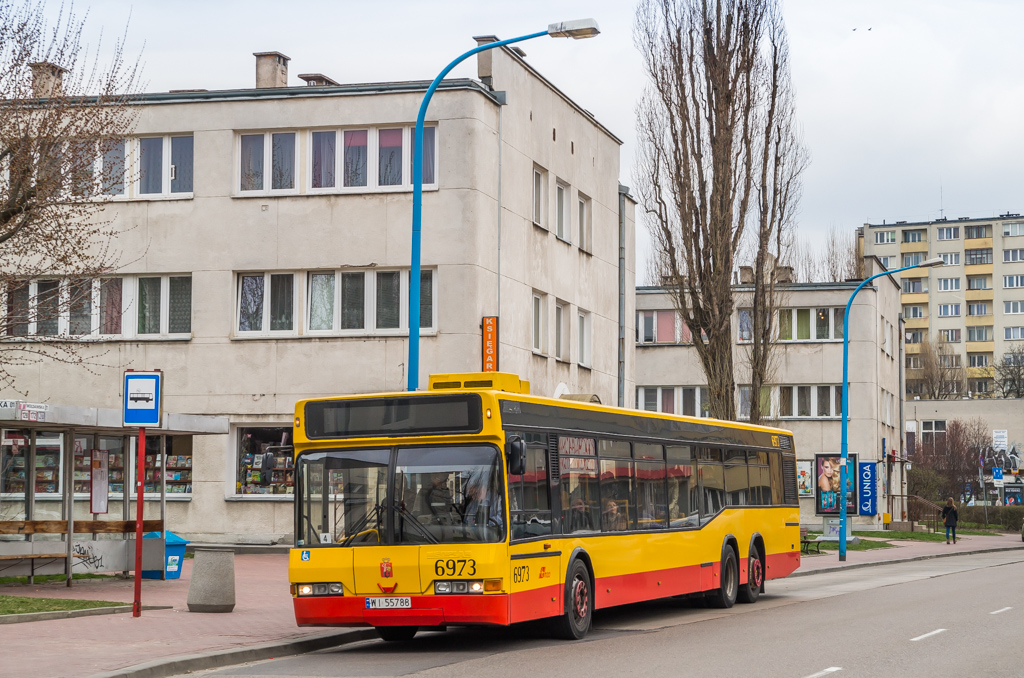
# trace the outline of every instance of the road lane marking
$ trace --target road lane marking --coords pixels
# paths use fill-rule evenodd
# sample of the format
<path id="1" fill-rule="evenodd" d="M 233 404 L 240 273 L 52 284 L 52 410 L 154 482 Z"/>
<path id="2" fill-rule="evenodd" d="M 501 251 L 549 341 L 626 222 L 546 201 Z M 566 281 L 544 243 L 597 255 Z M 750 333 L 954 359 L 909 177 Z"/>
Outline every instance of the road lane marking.
<path id="1" fill-rule="evenodd" d="M 911 642 L 923 640 L 924 639 L 942 633 L 946 631 L 946 629 L 938 629 L 933 631 L 914 638 L 910 639 Z"/>
<path id="2" fill-rule="evenodd" d="M 1012 607 L 1005 607 L 998 610 L 989 613 L 993 615 L 998 614 L 1013 609 Z"/>
<path id="3" fill-rule="evenodd" d="M 842 667 L 830 667 L 814 674 L 804 677 L 807 678 L 821 678 L 828 675 L 842 670 Z"/>

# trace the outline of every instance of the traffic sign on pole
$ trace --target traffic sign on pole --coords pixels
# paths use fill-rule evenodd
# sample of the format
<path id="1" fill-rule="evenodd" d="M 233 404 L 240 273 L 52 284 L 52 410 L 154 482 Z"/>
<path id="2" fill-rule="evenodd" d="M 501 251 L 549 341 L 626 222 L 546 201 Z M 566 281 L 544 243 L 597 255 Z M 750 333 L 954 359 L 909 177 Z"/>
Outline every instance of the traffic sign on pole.
<path id="1" fill-rule="evenodd" d="M 162 372 L 158 371 L 141 372 L 137 371 L 125 371 L 124 376 L 123 403 L 123 426 L 128 427 L 159 427 L 161 423 L 162 397 Z"/>
<path id="2" fill-rule="evenodd" d="M 997 488 L 1004 486 L 1003 472 L 1003 468 L 994 467 L 992 470 L 993 486 Z"/>

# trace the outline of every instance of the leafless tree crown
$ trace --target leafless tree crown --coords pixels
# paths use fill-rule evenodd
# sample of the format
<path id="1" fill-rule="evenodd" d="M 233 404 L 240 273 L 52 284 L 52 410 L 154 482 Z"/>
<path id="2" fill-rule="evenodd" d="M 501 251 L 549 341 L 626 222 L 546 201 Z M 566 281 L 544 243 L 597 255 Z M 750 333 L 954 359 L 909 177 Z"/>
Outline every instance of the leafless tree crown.
<path id="1" fill-rule="evenodd" d="M 0 0 L 0 282 L 3 340 L 0 346 L 0 387 L 13 385 L 10 366 L 47 359 L 82 365 L 84 361 L 74 339 L 91 331 L 79 323 L 58 324 L 58 319 L 92 304 L 95 291 L 93 281 L 119 267 L 119 254 L 112 243 L 117 232 L 104 208 L 116 195 L 123 194 L 127 176 L 126 137 L 133 130 L 136 114 L 132 102 L 138 91 L 138 61 L 125 63 L 123 39 L 116 41 L 105 64 L 99 60 L 100 45 L 92 56 L 82 41 L 84 22 L 63 6 L 55 24 L 46 24 L 42 0 Z"/>
<path id="2" fill-rule="evenodd" d="M 786 32 L 777 0 L 640 0 L 636 14 L 634 38 L 650 82 L 638 107 L 639 146 L 635 180 L 646 224 L 655 240 L 655 269 L 674 292 L 674 300 L 685 323 L 690 327 L 709 387 L 711 416 L 735 419 L 731 278 L 738 248 L 746 236 L 753 240 L 754 284 L 750 313 L 752 341 L 749 357 L 751 393 L 759 393 L 769 370 L 777 277 L 775 262 L 780 259 L 800 194 L 800 177 L 808 158 L 796 131 Z M 760 420 L 760 398 L 752 398 L 751 421 Z"/>

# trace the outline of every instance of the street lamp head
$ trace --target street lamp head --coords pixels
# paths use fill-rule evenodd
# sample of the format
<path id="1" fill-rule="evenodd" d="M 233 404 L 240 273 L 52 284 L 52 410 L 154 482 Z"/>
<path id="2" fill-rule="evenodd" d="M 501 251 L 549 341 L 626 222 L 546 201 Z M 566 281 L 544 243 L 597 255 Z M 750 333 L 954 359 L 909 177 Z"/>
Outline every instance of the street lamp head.
<path id="1" fill-rule="evenodd" d="M 945 262 L 941 257 L 936 257 L 922 262 L 917 266 L 922 268 L 935 267 L 939 267 L 944 266 Z"/>
<path id="2" fill-rule="evenodd" d="M 550 24 L 547 31 L 550 37 L 569 37 L 575 39 L 583 39 L 597 36 L 600 32 L 597 22 L 591 18 L 568 21 Z"/>

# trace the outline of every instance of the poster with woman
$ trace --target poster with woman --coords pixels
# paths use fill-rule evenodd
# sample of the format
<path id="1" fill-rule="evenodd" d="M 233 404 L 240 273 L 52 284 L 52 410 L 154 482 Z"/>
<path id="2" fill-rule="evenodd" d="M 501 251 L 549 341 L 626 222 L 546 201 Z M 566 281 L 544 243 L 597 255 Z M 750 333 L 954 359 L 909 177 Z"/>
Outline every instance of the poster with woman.
<path id="1" fill-rule="evenodd" d="M 812 462 L 808 461 L 797 461 L 797 483 L 799 496 L 813 496 L 814 492 L 813 488 L 814 484 L 812 470 Z"/>
<path id="2" fill-rule="evenodd" d="M 816 455 L 816 481 L 815 490 L 817 498 L 816 507 L 816 514 L 840 514 L 839 494 L 840 484 L 840 456 L 828 455 Z M 856 514 L 856 498 L 854 492 L 855 484 L 854 473 L 847 473 L 847 479 L 846 498 L 848 514 Z M 857 469 L 857 455 L 849 454 L 847 470 Z"/>

